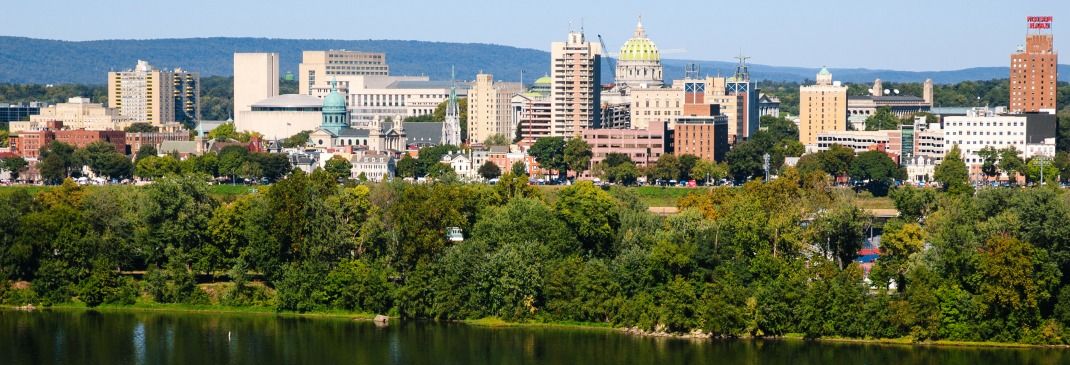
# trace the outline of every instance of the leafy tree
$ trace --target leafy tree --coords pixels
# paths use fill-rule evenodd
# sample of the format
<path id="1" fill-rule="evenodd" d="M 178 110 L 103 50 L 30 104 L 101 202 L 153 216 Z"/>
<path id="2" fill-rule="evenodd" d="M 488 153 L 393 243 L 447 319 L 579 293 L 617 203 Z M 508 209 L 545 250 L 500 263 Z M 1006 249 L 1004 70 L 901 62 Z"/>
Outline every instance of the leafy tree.
<path id="1" fill-rule="evenodd" d="M 1070 153 L 1063 151 L 1058 151 L 1053 161 L 1053 165 L 1059 170 L 1060 181 L 1066 181 L 1070 176 Z"/>
<path id="2" fill-rule="evenodd" d="M 259 152 L 261 153 L 253 153 L 248 155 L 248 160 L 256 165 L 259 169 L 257 176 L 265 178 L 270 182 L 275 182 L 290 172 L 292 168 L 289 158 L 285 154 L 267 153 Z"/>
<path id="3" fill-rule="evenodd" d="M 526 170 L 526 166 L 524 162 L 525 161 L 517 161 L 512 164 L 511 169 L 511 173 L 516 176 L 527 175 Z"/>
<path id="4" fill-rule="evenodd" d="M 573 137 L 566 141 L 563 150 L 563 158 L 569 169 L 575 172 L 578 177 L 580 175 L 589 168 L 590 162 L 592 155 L 591 146 L 581 138 L 577 137 Z"/>
<path id="5" fill-rule="evenodd" d="M 892 275 L 900 292 L 904 291 L 906 284 L 906 275 L 909 269 L 908 262 L 912 256 L 922 251 L 925 240 L 925 233 L 920 225 L 913 223 L 886 226 L 881 241 L 881 253 L 876 262 L 881 271 L 885 271 Z"/>
<path id="6" fill-rule="evenodd" d="M 580 252 L 575 236 L 564 221 L 555 216 L 553 209 L 538 200 L 521 197 L 517 197 L 500 207 L 492 207 L 482 213 L 473 228 L 471 238 L 488 244 L 491 249 L 507 243 L 516 243 L 529 241 L 538 243 L 546 248 L 557 257 L 561 257 Z"/>
<path id="7" fill-rule="evenodd" d="M 679 171 L 677 174 L 679 180 L 689 180 L 695 177 L 691 176 L 691 172 L 694 167 L 700 160 L 698 157 L 690 154 L 683 154 L 678 157 Z"/>
<path id="8" fill-rule="evenodd" d="M 944 159 L 940 164 L 936 166 L 934 174 L 934 180 L 940 183 L 943 191 L 949 192 L 953 194 L 971 194 L 973 189 L 968 184 L 969 174 L 966 166 L 961 157 L 961 151 L 957 145 L 954 145 L 949 152 L 945 155 Z"/>
<path id="9" fill-rule="evenodd" d="M 159 131 L 159 128 L 149 123 L 142 122 L 138 122 L 132 124 L 124 129 L 125 132 L 132 133 L 154 133 Z"/>
<path id="10" fill-rule="evenodd" d="M 324 169 L 336 180 L 348 179 L 352 174 L 352 164 L 345 158 L 339 155 L 333 156 L 325 162 Z"/>
<path id="11" fill-rule="evenodd" d="M 52 141 L 47 145 L 42 147 L 39 154 L 39 160 L 37 167 L 46 183 L 55 184 L 61 182 L 64 178 L 68 177 L 80 167 L 81 163 L 75 155 L 75 147 L 58 141 Z"/>
<path id="12" fill-rule="evenodd" d="M 486 161 L 483 165 L 480 166 L 478 170 L 478 174 L 485 179 L 490 180 L 499 177 L 501 174 L 501 169 L 494 163 L 490 161 Z"/>
<path id="13" fill-rule="evenodd" d="M 1009 179 L 1014 180 L 1017 174 L 1025 175 L 1026 171 L 1025 163 L 1021 156 L 1020 152 L 1013 146 L 1011 146 L 999 150 L 1000 158 L 998 165 L 1000 171 L 1001 171 L 1007 175 Z"/>
<path id="14" fill-rule="evenodd" d="M 248 150 L 244 146 L 232 145 L 223 148 L 218 155 L 218 171 L 220 175 L 230 177 L 232 180 L 243 173 L 243 166 L 245 163 L 249 154 Z"/>
<path id="15" fill-rule="evenodd" d="M 999 171 L 997 166 L 1000 156 L 1000 152 L 995 147 L 987 146 L 977 152 L 977 154 L 983 161 L 981 168 L 982 173 L 988 177 L 994 177 L 998 175 Z"/>
<path id="16" fill-rule="evenodd" d="M 18 180 L 20 173 L 28 166 L 28 162 L 24 158 L 17 156 L 12 157 L 8 157 L 0 160 L 0 170 L 4 170 L 9 172 L 11 176 L 12 180 Z"/>
<path id="17" fill-rule="evenodd" d="M 653 168 L 653 175 L 656 179 L 665 181 L 678 179 L 680 168 L 679 161 L 676 156 L 670 153 L 660 155 Z"/>
<path id="18" fill-rule="evenodd" d="M 390 271 L 387 267 L 379 263 L 370 263 L 362 259 L 356 260 L 346 260 L 330 271 L 326 277 L 325 290 L 325 300 L 336 308 L 341 308 L 352 311 L 362 311 L 378 313 L 387 313 L 393 305 L 395 286 L 389 279 Z"/>
<path id="19" fill-rule="evenodd" d="M 396 167 L 396 171 L 397 175 L 404 178 L 407 177 L 417 177 L 418 167 L 418 163 L 416 159 L 412 158 L 410 154 L 405 154 L 397 163 Z"/>
<path id="20" fill-rule="evenodd" d="M 867 151 L 859 154 L 851 161 L 849 172 L 852 179 L 859 181 L 867 181 L 867 189 L 875 196 L 882 196 L 887 195 L 888 191 L 894 180 L 903 178 L 904 173 L 893 160 L 884 153 L 879 151 Z"/>
<path id="21" fill-rule="evenodd" d="M 155 179 L 172 174 L 178 174 L 181 169 L 179 162 L 173 156 L 167 155 L 162 157 L 150 156 L 138 160 L 135 169 L 134 174 L 139 177 L 145 179 Z"/>
<path id="22" fill-rule="evenodd" d="M 900 122 L 898 118 L 894 115 L 889 107 L 879 107 L 874 114 L 868 117 L 865 121 L 865 130 L 869 131 L 886 130 L 893 130 L 898 128 Z"/>
<path id="23" fill-rule="evenodd" d="M 309 140 L 309 136 L 312 131 L 302 131 L 295 134 L 282 140 L 282 147 L 287 148 L 299 148 L 304 146 L 308 144 Z"/>
<path id="24" fill-rule="evenodd" d="M 717 163 L 705 160 L 699 160 L 691 170 L 690 175 L 694 178 L 702 179 L 707 184 L 709 184 L 710 180 L 717 181 L 726 178 L 728 175 L 729 169 L 726 163 Z"/>
<path id="25" fill-rule="evenodd" d="M 996 336 L 1010 340 L 1017 338 L 1021 327 L 1035 324 L 1038 318 L 1040 305 L 1050 297 L 1051 293 L 1048 286 L 1052 284 L 1049 278 L 1042 277 L 1048 270 L 1042 269 L 1045 264 L 1046 256 L 1044 252 L 1037 250 L 1027 243 L 1006 235 L 997 235 L 988 239 L 983 248 L 978 265 L 982 278 L 978 293 L 986 308 L 988 317 L 992 319 Z"/>
<path id="26" fill-rule="evenodd" d="M 158 156 L 158 151 L 153 145 L 149 144 L 143 144 L 136 152 L 135 157 L 135 161 L 140 160 L 147 157 L 154 156 Z"/>
<path id="27" fill-rule="evenodd" d="M 857 256 L 865 238 L 864 231 L 869 217 L 860 209 L 848 203 L 841 203 L 826 212 L 815 220 L 812 227 L 812 239 L 824 254 L 835 261 L 841 269 L 846 267 Z"/>
<path id="28" fill-rule="evenodd" d="M 568 168 L 568 163 L 565 159 L 565 142 L 563 138 L 559 137 L 544 137 L 537 140 L 528 151 L 529 155 L 533 156 L 541 168 L 548 170 L 557 170 L 562 176 Z"/>
<path id="29" fill-rule="evenodd" d="M 587 181 L 582 181 L 561 190 L 554 208 L 558 215 L 569 227 L 583 245 L 583 249 L 591 255 L 608 255 L 614 252 L 613 240 L 620 223 L 614 200 L 609 194 Z"/>
<path id="30" fill-rule="evenodd" d="M 500 134 L 494 134 L 487 137 L 485 141 L 483 141 L 486 146 L 506 146 L 511 145 L 512 141 L 510 137 Z"/>
<path id="31" fill-rule="evenodd" d="M 854 151 L 850 148 L 839 145 L 832 145 L 829 149 L 818 154 L 819 159 L 825 172 L 836 177 L 847 176 L 850 172 L 850 168 L 855 157 Z"/>
<path id="32" fill-rule="evenodd" d="M 1057 183 L 1059 179 L 1059 170 L 1050 159 L 1043 157 L 1033 157 L 1026 163 L 1024 172 L 1028 182 L 1041 184 L 1042 179 L 1044 183 Z"/>

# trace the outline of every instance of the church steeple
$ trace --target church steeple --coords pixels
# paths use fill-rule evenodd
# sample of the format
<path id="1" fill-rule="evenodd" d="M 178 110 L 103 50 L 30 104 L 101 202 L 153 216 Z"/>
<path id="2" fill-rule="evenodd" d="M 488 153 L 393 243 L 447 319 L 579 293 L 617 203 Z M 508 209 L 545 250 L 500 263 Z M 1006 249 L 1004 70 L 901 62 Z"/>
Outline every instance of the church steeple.
<path id="1" fill-rule="evenodd" d="M 455 75 L 455 69 L 451 67 L 451 84 L 450 93 L 446 108 L 445 117 L 442 129 L 441 143 L 451 145 L 459 146 L 461 143 L 460 116 L 459 107 L 457 99 Z"/>

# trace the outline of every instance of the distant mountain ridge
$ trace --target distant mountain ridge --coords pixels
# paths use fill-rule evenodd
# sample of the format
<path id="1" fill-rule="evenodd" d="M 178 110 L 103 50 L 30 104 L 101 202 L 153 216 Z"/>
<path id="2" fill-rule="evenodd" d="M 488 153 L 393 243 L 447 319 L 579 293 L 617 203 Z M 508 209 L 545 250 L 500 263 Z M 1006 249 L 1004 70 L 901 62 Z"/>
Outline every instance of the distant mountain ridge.
<path id="1" fill-rule="evenodd" d="M 228 76 L 232 74 L 232 53 L 237 52 L 280 52 L 280 73 L 292 72 L 296 76 L 302 50 L 348 49 L 364 51 L 385 52 L 393 75 L 426 75 L 435 80 L 449 80 L 451 66 L 456 66 L 458 80 L 472 80 L 479 70 L 494 74 L 496 79 L 519 81 L 523 70 L 524 81 L 529 82 L 549 72 L 549 55 L 548 51 L 489 44 L 391 40 L 336 40 L 245 38 L 198 38 L 126 40 L 66 41 L 0 36 L 0 82 L 104 84 L 107 71 L 132 68 L 138 59 L 143 59 L 160 68 L 180 68 L 199 72 L 204 76 Z M 892 82 L 918 82 L 930 77 L 937 83 L 955 83 L 967 80 L 984 80 L 1008 78 L 1008 67 L 977 67 L 950 71 L 903 71 L 855 68 L 831 68 L 837 81 L 869 83 L 876 78 Z M 750 70 L 753 80 L 802 81 L 814 78 L 817 68 L 775 66 L 752 64 Z M 682 79 L 684 66 L 690 63 L 699 64 L 703 74 L 730 74 L 736 68 L 733 62 L 665 59 L 664 63 L 666 79 Z M 1070 80 L 1070 65 L 1059 65 L 1059 80 Z M 604 80 L 610 79 L 610 70 L 605 66 Z"/>

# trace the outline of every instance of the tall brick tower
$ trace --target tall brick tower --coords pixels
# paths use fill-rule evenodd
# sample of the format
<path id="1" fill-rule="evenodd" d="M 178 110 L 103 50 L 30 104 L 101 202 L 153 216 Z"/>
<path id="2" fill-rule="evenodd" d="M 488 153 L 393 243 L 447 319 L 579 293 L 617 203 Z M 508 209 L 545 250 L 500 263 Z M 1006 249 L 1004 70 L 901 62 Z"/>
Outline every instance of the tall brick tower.
<path id="1" fill-rule="evenodd" d="M 1052 16 L 1047 16 L 1027 16 L 1028 27 L 1025 46 L 1019 46 L 1018 51 L 1011 55 L 1010 76 L 1010 111 L 1015 112 L 1036 112 L 1047 111 L 1053 113 L 1056 109 L 1057 55 L 1053 46 L 1053 36 L 1051 32 Z"/>

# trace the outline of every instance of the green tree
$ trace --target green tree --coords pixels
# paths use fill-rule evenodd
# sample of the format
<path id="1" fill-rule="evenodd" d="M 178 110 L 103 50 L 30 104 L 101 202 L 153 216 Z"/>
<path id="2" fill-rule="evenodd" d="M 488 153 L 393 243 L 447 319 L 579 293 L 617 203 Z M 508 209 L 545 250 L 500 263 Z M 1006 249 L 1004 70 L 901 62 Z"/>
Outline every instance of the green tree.
<path id="1" fill-rule="evenodd" d="M 580 137 L 574 137 L 566 140 L 563 150 L 563 157 L 568 169 L 574 171 L 577 177 L 589 168 L 591 159 L 593 155 L 590 145 Z"/>
<path id="2" fill-rule="evenodd" d="M 889 107 L 879 107 L 874 114 L 868 117 L 865 121 L 865 130 L 869 131 L 886 130 L 893 130 L 898 128 L 899 124 L 899 119 L 894 115 Z"/>
<path id="3" fill-rule="evenodd" d="M 653 174 L 654 178 L 668 182 L 668 181 L 677 179 L 680 169 L 680 165 L 676 156 L 670 153 L 660 155 L 653 168 Z"/>
<path id="4" fill-rule="evenodd" d="M 53 141 L 42 147 L 39 154 L 39 160 L 37 167 L 40 172 L 41 177 L 49 184 L 57 184 L 81 167 L 81 163 L 75 155 L 75 147 L 58 141 Z"/>
<path id="5" fill-rule="evenodd" d="M 582 181 L 563 189 L 559 193 L 555 208 L 558 215 L 569 227 L 583 245 L 583 250 L 592 255 L 608 255 L 614 252 L 613 240 L 620 223 L 615 201 L 609 194 L 587 181 Z"/>
<path id="6" fill-rule="evenodd" d="M 698 157 L 690 154 L 682 154 L 677 158 L 679 166 L 678 179 L 682 181 L 689 180 L 694 178 L 691 174 L 691 172 L 694 167 L 700 160 Z"/>
<path id="7" fill-rule="evenodd" d="M 869 217 L 864 211 L 848 203 L 841 203 L 817 217 L 812 226 L 812 239 L 815 245 L 827 256 L 835 260 L 841 269 L 846 267 L 857 256 L 865 238 L 864 233 Z"/>
<path id="8" fill-rule="evenodd" d="M 136 152 L 135 157 L 135 161 L 140 160 L 145 157 L 156 156 L 158 155 L 158 151 L 153 145 L 149 144 L 143 144 Z"/>
<path id="9" fill-rule="evenodd" d="M 130 125 L 124 129 L 125 132 L 132 133 L 154 133 L 159 131 L 159 128 L 149 123 L 142 122 L 138 122 Z"/>
<path id="10" fill-rule="evenodd" d="M 517 161 L 512 164 L 511 169 L 511 173 L 516 176 L 527 175 L 526 170 L 526 166 L 524 162 L 525 161 Z"/>
<path id="11" fill-rule="evenodd" d="M 999 150 L 1000 159 L 998 165 L 999 170 L 1006 174 L 1010 180 L 1014 181 L 1018 174 L 1025 175 L 1026 171 L 1026 166 L 1020 152 L 1013 146 L 1011 146 Z"/>
<path id="12" fill-rule="evenodd" d="M 339 155 L 333 156 L 325 162 L 324 169 L 327 172 L 336 180 L 348 179 L 352 174 L 352 164 L 345 158 Z"/>
<path id="13" fill-rule="evenodd" d="M 904 291 L 906 284 L 906 276 L 909 268 L 908 263 L 912 256 L 922 251 L 925 241 L 925 233 L 920 225 L 913 223 L 886 226 L 881 241 L 881 254 L 876 261 L 879 269 L 892 275 L 900 292 Z"/>
<path id="14" fill-rule="evenodd" d="M 849 173 L 852 179 L 859 181 L 867 181 L 867 189 L 875 196 L 882 196 L 887 195 L 888 191 L 895 179 L 899 179 L 903 178 L 904 173 L 893 160 L 884 153 L 879 151 L 867 151 L 859 154 L 852 160 L 849 169 Z"/>
<path id="15" fill-rule="evenodd" d="M 699 160 L 691 170 L 690 175 L 695 178 L 702 179 L 706 185 L 713 181 L 718 181 L 727 177 L 728 175 L 728 167 L 726 163 L 717 163 L 706 160 Z"/>
<path id="16" fill-rule="evenodd" d="M 418 164 L 416 159 L 412 158 L 410 154 L 405 154 L 397 163 L 396 168 L 396 172 L 398 176 L 405 178 L 410 178 L 417 177 L 418 168 Z"/>
<path id="17" fill-rule="evenodd" d="M 501 174 L 501 169 L 494 163 L 488 160 L 484 164 L 480 166 L 478 170 L 478 174 L 482 177 L 487 180 L 493 179 L 499 177 Z"/>
<path id="18" fill-rule="evenodd" d="M 487 137 L 485 141 L 483 141 L 486 146 L 507 146 L 512 143 L 512 139 L 506 135 L 498 134 L 494 134 Z"/>
<path id="19" fill-rule="evenodd" d="M 563 178 L 568 168 L 568 163 L 565 159 L 565 140 L 560 137 L 544 137 L 537 140 L 528 151 L 529 155 L 533 156 L 541 168 L 548 170 L 556 170 Z"/>
<path id="20" fill-rule="evenodd" d="M 988 177 L 995 177 L 999 174 L 999 170 L 997 166 L 1000 156 L 1000 152 L 995 147 L 987 146 L 977 152 L 977 154 L 983 161 L 981 168 L 982 173 Z"/>
<path id="21" fill-rule="evenodd" d="M 969 174 L 966 166 L 961 156 L 961 151 L 957 145 L 954 145 L 940 164 L 936 166 L 934 174 L 934 180 L 940 183 L 943 191 L 949 192 L 953 194 L 971 194 L 973 190 L 969 184 Z"/>
<path id="22" fill-rule="evenodd" d="M 1055 184 L 1059 181 L 1059 176 L 1060 172 L 1051 159 L 1042 156 L 1032 158 L 1026 163 L 1024 172 L 1028 182 L 1040 184 L 1043 180 L 1044 183 Z"/>
<path id="23" fill-rule="evenodd" d="M 12 157 L 8 157 L 0 160 L 0 170 L 9 171 L 12 180 L 18 180 L 20 173 L 28 166 L 28 162 L 24 158 L 17 156 Z"/>
<path id="24" fill-rule="evenodd" d="M 287 148 L 298 148 L 303 147 L 307 145 L 309 141 L 309 136 L 312 131 L 302 131 L 295 134 L 282 140 L 282 147 Z"/>

